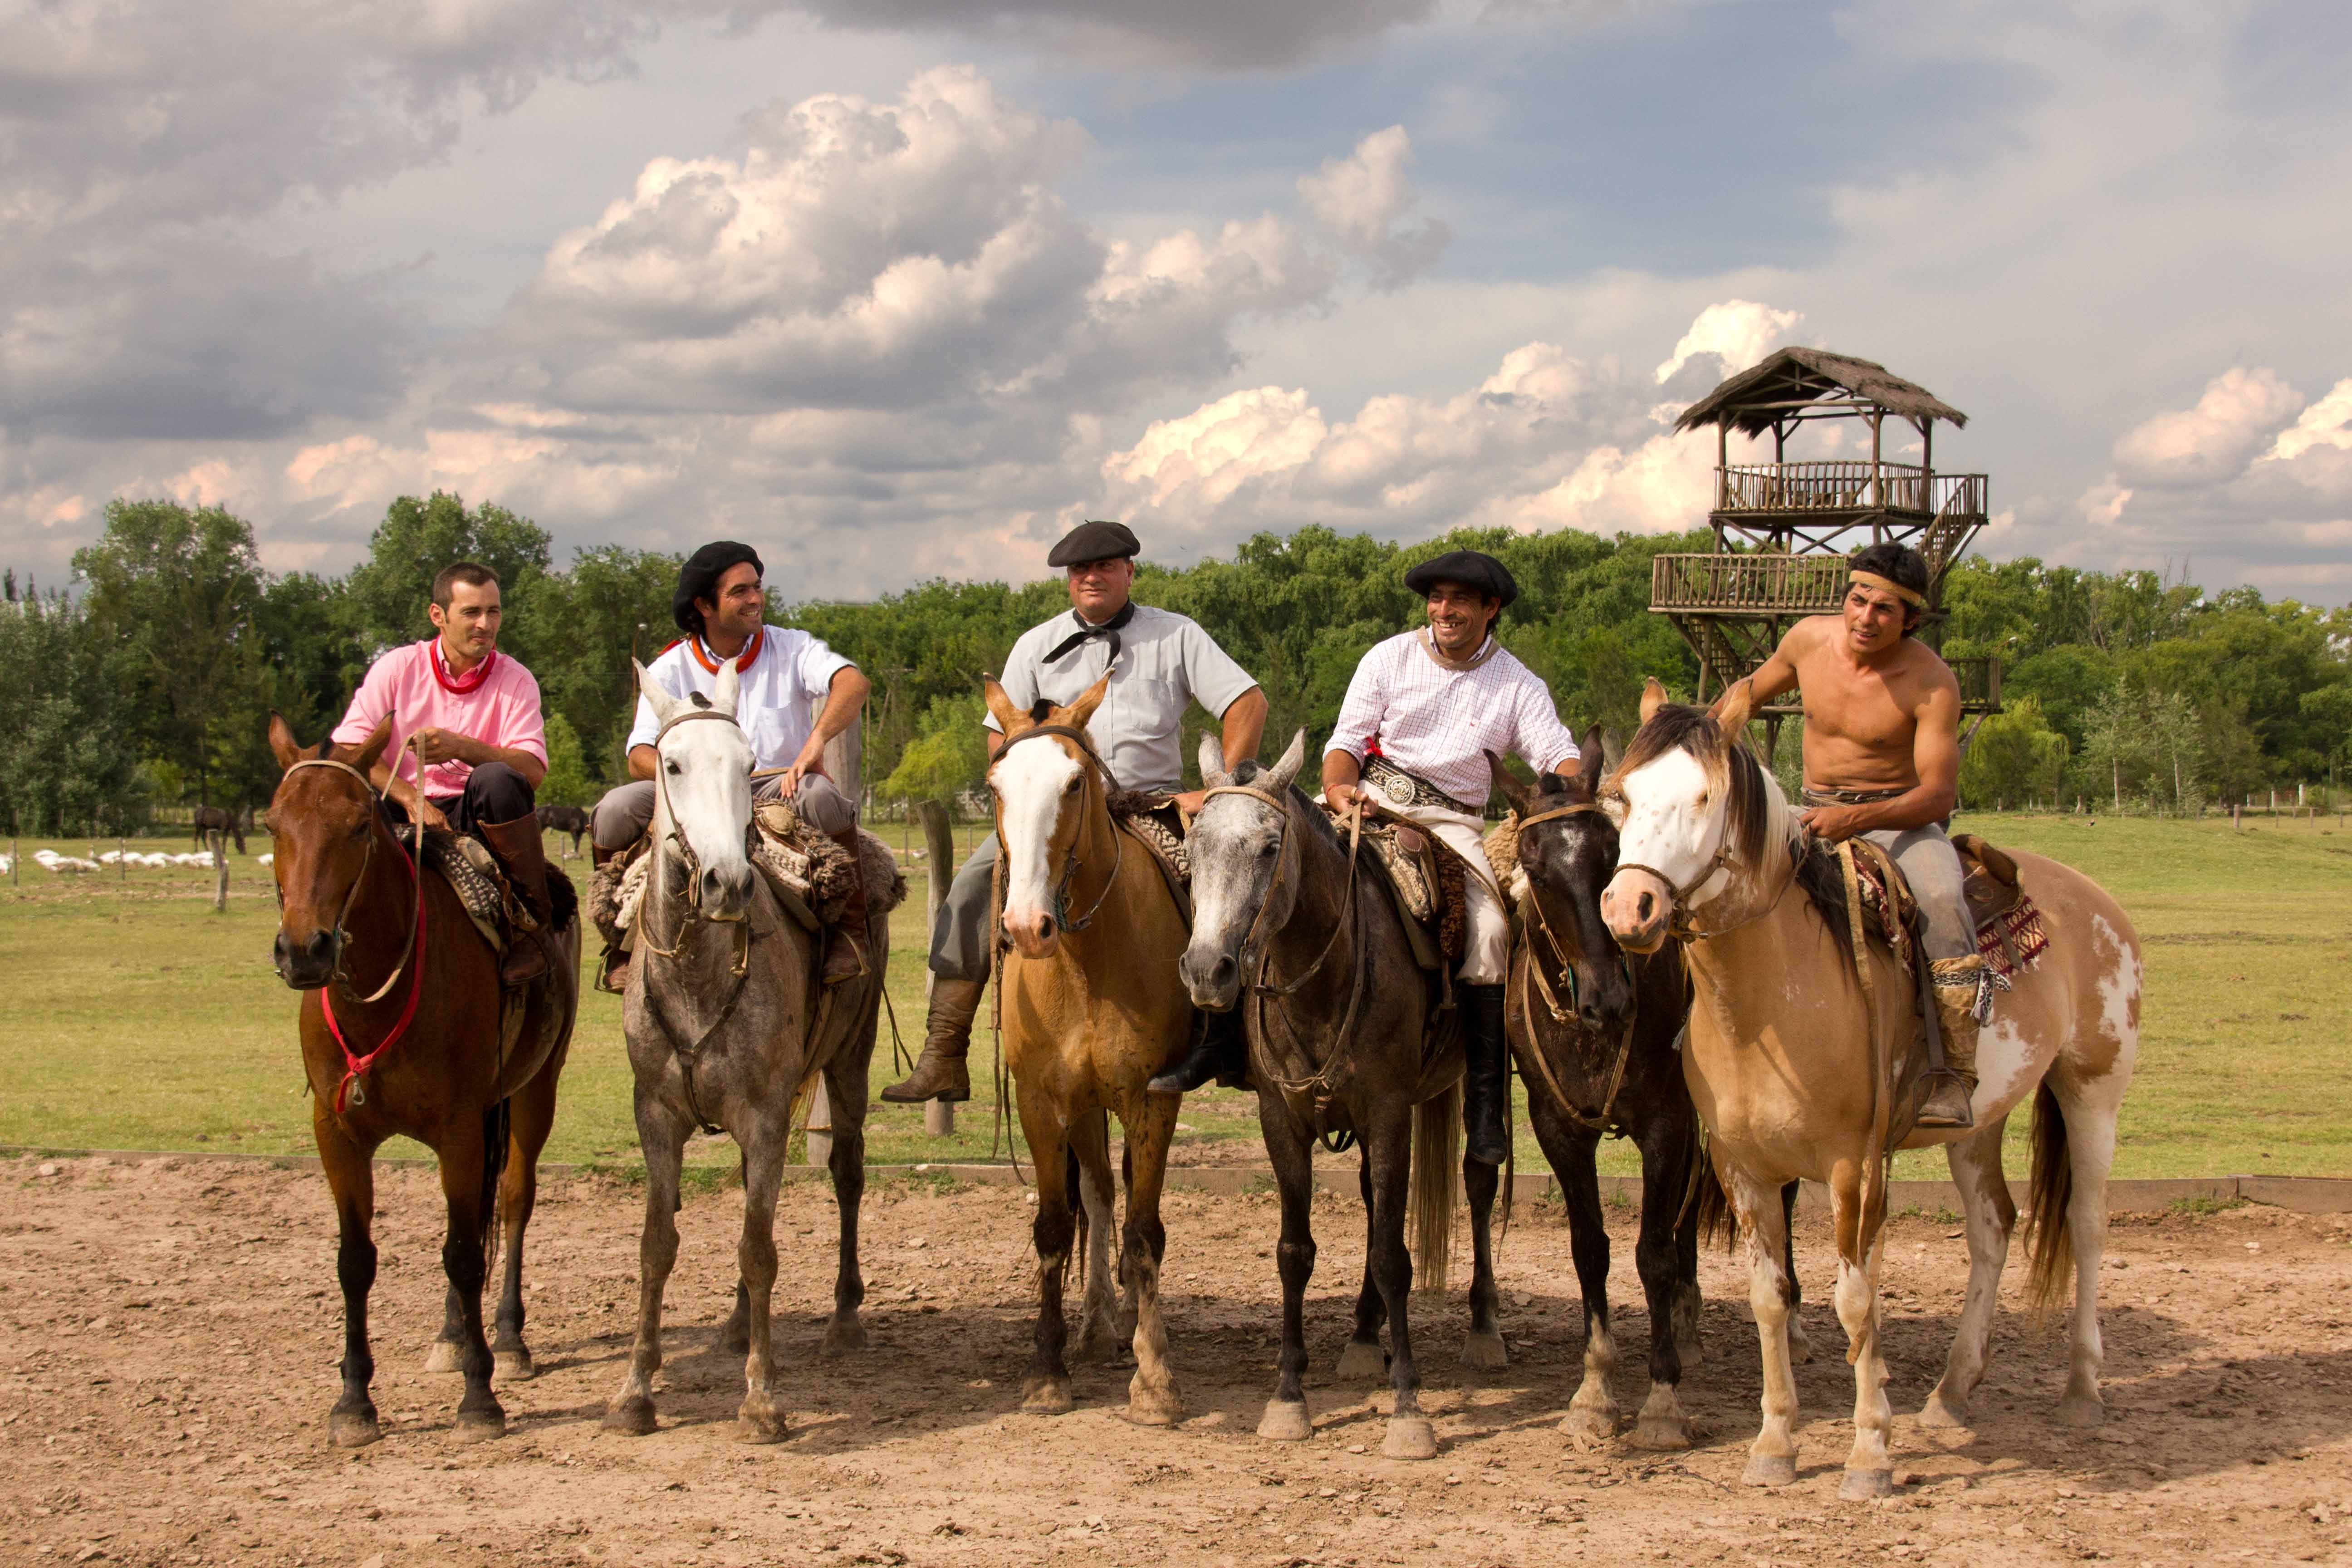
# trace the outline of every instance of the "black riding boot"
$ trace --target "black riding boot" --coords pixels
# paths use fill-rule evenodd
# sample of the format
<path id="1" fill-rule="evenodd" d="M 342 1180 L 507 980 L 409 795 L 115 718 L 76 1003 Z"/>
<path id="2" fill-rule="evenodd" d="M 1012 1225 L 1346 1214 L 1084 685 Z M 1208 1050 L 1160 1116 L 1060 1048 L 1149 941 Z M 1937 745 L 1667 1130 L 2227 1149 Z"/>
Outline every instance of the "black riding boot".
<path id="1" fill-rule="evenodd" d="M 1466 1151 L 1470 1158 L 1496 1167 L 1504 1164 L 1510 1149 L 1506 1115 L 1508 1076 L 1508 1058 L 1505 1029 L 1505 992 L 1501 984 L 1462 984 L 1458 989 L 1466 1017 L 1464 1113 Z"/>
<path id="2" fill-rule="evenodd" d="M 1146 1088 L 1153 1093 L 1190 1093 L 1214 1080 L 1230 1087 L 1243 1087 L 1247 1081 L 1246 1035 L 1238 1008 L 1223 1013 L 1198 1012 L 1185 1058 L 1152 1079 Z"/>

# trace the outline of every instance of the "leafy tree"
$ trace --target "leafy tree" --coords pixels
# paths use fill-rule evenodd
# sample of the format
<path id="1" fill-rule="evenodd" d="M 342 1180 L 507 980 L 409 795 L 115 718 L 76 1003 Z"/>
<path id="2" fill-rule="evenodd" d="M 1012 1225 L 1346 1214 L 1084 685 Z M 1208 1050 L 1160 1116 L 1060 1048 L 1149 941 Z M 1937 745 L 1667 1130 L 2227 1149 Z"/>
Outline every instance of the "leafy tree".
<path id="1" fill-rule="evenodd" d="M 951 805 L 961 794 L 977 788 L 984 778 L 987 758 L 982 721 L 984 708 L 977 696 L 966 699 L 935 698 L 918 721 L 916 737 L 901 750 L 897 763 L 878 789 L 885 798 L 916 802 L 933 801 Z"/>
<path id="2" fill-rule="evenodd" d="M 141 807 L 137 740 L 125 698 L 111 669 L 105 641 L 84 607 L 60 594 L 38 595 L 27 588 L 20 597 L 0 602 L 0 711 L 11 716 L 0 729 L 0 825 L 12 834 L 95 833 L 126 829 Z"/>
<path id="3" fill-rule="evenodd" d="M 633 642 L 639 658 L 648 662 L 677 635 L 669 610 L 680 561 L 676 555 L 607 546 L 577 552 L 570 572 L 540 576 L 509 602 L 507 626 L 524 633 L 532 652 L 525 661 L 540 683 L 545 711 L 563 717 L 580 742 L 584 778 L 600 786 L 625 777 L 623 742 L 634 717 L 635 692 L 630 660 Z"/>
<path id="4" fill-rule="evenodd" d="M 509 607 L 499 646 L 530 666 L 536 627 L 511 612 L 550 565 L 550 537 L 539 525 L 491 502 L 468 510 L 458 496 L 436 490 L 429 498 L 400 497 L 390 504 L 384 521 L 371 536 L 369 560 L 352 573 L 345 583 L 358 635 L 371 655 L 431 635 L 427 607 L 432 580 L 444 567 L 461 560 L 473 560 L 489 568 L 500 580 L 502 604 Z"/>
<path id="5" fill-rule="evenodd" d="M 2029 695 L 2006 705 L 2003 712 L 1986 716 L 1969 740 L 1962 762 L 1959 781 L 1961 798 L 1972 806 L 2000 809 L 2032 798 L 2053 803 L 2062 796 L 2070 749 L 2066 737 L 2050 726 L 2037 698 Z"/>
<path id="6" fill-rule="evenodd" d="M 590 804 L 596 789 L 586 771 L 581 741 L 566 718 L 560 713 L 548 713 L 545 719 L 545 740 L 548 755 L 547 773 L 535 794 L 539 804 L 555 805 L 584 805 Z"/>

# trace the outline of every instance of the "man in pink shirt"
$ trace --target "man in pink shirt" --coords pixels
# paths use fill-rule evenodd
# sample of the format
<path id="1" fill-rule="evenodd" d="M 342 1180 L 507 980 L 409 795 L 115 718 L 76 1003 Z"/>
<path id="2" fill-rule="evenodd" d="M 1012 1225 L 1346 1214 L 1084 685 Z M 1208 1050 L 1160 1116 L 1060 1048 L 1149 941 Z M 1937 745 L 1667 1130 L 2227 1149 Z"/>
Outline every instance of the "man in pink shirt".
<path id="1" fill-rule="evenodd" d="M 539 687 L 524 666 L 496 650 L 502 613 L 499 581 L 486 566 L 463 561 L 445 568 L 434 580 L 428 614 L 437 636 L 388 651 L 373 662 L 331 739 L 339 744 L 359 744 L 388 721 L 390 738 L 372 777 L 391 805 L 412 821 L 475 837 L 488 846 L 509 873 L 526 917 L 506 956 L 501 979 L 518 986 L 544 973 L 552 950 L 549 885 L 533 795 L 548 769 Z"/>

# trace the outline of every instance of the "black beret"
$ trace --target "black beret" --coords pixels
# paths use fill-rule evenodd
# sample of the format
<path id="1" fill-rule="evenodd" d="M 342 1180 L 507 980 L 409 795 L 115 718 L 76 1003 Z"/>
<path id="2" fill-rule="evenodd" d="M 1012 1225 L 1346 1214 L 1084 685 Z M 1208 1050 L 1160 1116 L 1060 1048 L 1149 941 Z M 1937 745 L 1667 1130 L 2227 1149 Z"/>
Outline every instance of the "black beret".
<path id="1" fill-rule="evenodd" d="M 717 582 L 725 572 L 736 564 L 748 562 L 764 577 L 764 567 L 758 553 L 748 545 L 733 541 L 716 541 L 699 547 L 682 565 L 673 600 L 673 618 L 680 629 L 698 636 L 703 630 L 700 613 L 695 607 L 696 599 L 717 600 Z"/>
<path id="2" fill-rule="evenodd" d="M 1133 532 L 1122 523 L 1111 521 L 1086 521 L 1065 536 L 1051 551 L 1046 560 L 1049 566 L 1059 568 L 1093 561 L 1138 556 L 1141 545 Z"/>
<path id="3" fill-rule="evenodd" d="M 1515 600 L 1519 591 L 1511 574 L 1498 560 L 1483 552 L 1458 550 L 1440 555 L 1408 570 L 1403 578 L 1404 585 L 1412 592 L 1425 595 L 1442 580 L 1464 584 L 1500 601 L 1505 607 Z"/>

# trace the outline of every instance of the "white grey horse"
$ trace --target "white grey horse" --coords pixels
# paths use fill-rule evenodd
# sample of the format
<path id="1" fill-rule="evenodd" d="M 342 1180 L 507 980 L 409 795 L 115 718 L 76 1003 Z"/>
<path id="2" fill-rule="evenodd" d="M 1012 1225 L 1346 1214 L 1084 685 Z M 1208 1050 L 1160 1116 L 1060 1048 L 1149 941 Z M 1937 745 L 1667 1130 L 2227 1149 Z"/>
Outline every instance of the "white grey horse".
<path id="1" fill-rule="evenodd" d="M 638 921 L 639 953 L 624 1001 L 624 1026 L 635 1079 L 635 1112 L 646 1168 L 638 1325 L 626 1380 L 604 1417 L 607 1429 L 642 1435 L 656 1426 L 651 1377 L 661 1364 L 660 1323 L 664 1287 L 676 1258 L 682 1148 L 698 1126 L 726 1131 L 741 1149 L 745 1197 L 737 1306 L 721 1344 L 746 1351 L 746 1394 L 739 1411 L 738 1436 L 759 1443 L 784 1436 L 784 1406 L 774 1394 L 770 1308 L 778 1266 L 772 1226 L 793 1107 L 799 1091 L 821 1070 L 833 1112 L 831 1168 L 840 1217 L 835 1305 L 820 1346 L 825 1355 L 864 1346 L 857 1240 L 869 1061 L 887 952 L 887 903 L 875 903 L 869 975 L 825 991 L 816 984 L 823 939 L 786 915 L 746 854 L 752 808 L 751 745 L 734 720 L 740 678 L 731 661 L 721 668 L 712 699 L 671 697 L 637 668 L 637 682 L 659 721 L 650 868 Z"/>

